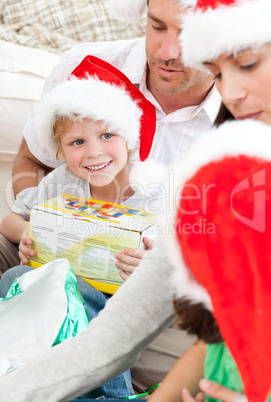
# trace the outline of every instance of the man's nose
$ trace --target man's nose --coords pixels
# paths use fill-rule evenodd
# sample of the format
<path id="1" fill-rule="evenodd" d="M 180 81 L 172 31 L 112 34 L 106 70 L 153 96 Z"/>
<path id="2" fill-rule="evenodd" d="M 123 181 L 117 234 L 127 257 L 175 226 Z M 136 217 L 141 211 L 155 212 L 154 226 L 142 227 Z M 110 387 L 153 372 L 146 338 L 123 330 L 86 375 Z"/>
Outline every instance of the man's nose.
<path id="1" fill-rule="evenodd" d="M 171 60 L 172 59 L 176 59 L 180 58 L 181 50 L 181 48 L 178 39 L 178 35 L 176 34 L 172 34 L 168 33 L 162 42 L 160 49 L 159 55 L 162 60 L 167 61 Z"/>

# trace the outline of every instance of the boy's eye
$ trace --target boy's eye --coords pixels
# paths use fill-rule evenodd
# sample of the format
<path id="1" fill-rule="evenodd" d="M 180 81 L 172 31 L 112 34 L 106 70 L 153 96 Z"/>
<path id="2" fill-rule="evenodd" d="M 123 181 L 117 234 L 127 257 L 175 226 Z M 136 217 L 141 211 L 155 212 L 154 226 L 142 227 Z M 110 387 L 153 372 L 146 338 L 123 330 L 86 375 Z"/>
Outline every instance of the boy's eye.
<path id="1" fill-rule="evenodd" d="M 103 136 L 102 137 L 107 140 L 108 139 L 110 139 L 113 135 L 109 133 L 105 133 L 101 135 Z"/>
<path id="2" fill-rule="evenodd" d="M 75 141 L 74 140 L 73 145 L 74 145 L 78 146 L 83 144 L 85 142 L 81 139 L 79 139 Z"/>

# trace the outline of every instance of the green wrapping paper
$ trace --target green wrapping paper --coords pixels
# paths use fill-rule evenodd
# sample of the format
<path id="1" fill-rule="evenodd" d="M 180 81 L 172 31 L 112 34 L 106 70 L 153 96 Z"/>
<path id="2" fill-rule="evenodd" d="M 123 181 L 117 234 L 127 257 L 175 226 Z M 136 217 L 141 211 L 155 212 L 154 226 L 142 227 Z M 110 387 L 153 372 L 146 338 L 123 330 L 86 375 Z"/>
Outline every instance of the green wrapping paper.
<path id="1" fill-rule="evenodd" d="M 68 308 L 67 315 L 59 332 L 52 346 L 62 342 L 64 340 L 75 336 L 79 333 L 87 328 L 88 324 L 88 318 L 87 313 L 85 307 L 85 303 L 82 297 L 79 292 L 76 278 L 71 268 L 70 269 L 66 277 L 65 286 L 65 291 L 67 296 L 68 304 Z"/>
<path id="2" fill-rule="evenodd" d="M 42 354 L 47 349 L 62 342 L 66 339 L 73 337 L 88 327 L 88 318 L 84 301 L 79 292 L 76 278 L 67 259 L 62 258 L 51 262 L 28 272 L 14 280 L 5 298 L 0 299 L 0 377 L 19 367 L 26 362 Z"/>

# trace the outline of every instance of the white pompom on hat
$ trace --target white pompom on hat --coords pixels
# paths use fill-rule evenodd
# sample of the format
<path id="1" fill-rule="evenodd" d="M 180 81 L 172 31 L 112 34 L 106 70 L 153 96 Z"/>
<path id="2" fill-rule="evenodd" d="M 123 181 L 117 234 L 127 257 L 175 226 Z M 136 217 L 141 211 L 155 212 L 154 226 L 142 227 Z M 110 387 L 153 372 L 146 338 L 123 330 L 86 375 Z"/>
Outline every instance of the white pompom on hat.
<path id="1" fill-rule="evenodd" d="M 152 160 L 147 160 L 147 161 L 135 163 L 132 167 L 130 173 L 129 180 L 130 184 L 134 191 L 145 196 L 149 197 L 154 194 L 159 192 L 160 188 L 159 187 L 163 184 L 167 169 L 164 163 Z"/>
<path id="2" fill-rule="evenodd" d="M 185 65 L 203 70 L 207 69 L 203 63 L 216 58 L 223 53 L 235 54 L 240 51 L 250 48 L 255 49 L 271 41 L 271 0 L 198 0 L 194 12 L 184 17 L 182 23 L 182 30 L 180 36 L 180 42 L 182 49 L 182 59 Z"/>
<path id="3" fill-rule="evenodd" d="M 269 246 L 271 239 L 271 127 L 256 121 L 247 120 L 228 122 L 212 130 L 192 145 L 184 162 L 175 167 L 174 172 L 177 178 L 175 198 L 176 202 L 173 220 L 175 230 L 168 233 L 168 253 L 176 271 L 173 277 L 176 299 L 185 299 L 193 303 L 201 303 L 213 312 L 221 333 L 236 363 L 244 384 L 245 392 L 249 401 L 260 402 L 267 400 L 270 389 L 271 368 L 267 356 L 271 355 L 271 322 L 271 251 Z"/>
<path id="4" fill-rule="evenodd" d="M 122 21 L 133 23 L 138 23 L 140 20 L 147 6 L 147 0 L 109 0 L 109 9 L 110 13 L 114 18 L 119 20 Z"/>
<path id="5" fill-rule="evenodd" d="M 109 0 L 109 9 L 112 16 L 116 19 L 132 23 L 138 23 L 143 15 L 144 12 L 147 6 L 147 0 Z M 181 7 L 186 8 L 194 7 L 196 3 L 196 0 L 180 0 Z"/>

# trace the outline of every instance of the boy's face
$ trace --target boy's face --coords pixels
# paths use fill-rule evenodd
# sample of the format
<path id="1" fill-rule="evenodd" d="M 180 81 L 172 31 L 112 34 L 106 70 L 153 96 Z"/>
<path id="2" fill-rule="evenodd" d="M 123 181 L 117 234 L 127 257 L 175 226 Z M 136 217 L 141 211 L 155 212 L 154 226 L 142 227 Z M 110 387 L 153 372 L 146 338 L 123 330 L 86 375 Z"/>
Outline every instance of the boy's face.
<path id="1" fill-rule="evenodd" d="M 123 177 L 123 171 L 127 169 L 127 164 L 128 154 L 126 144 L 126 140 L 122 137 L 106 130 L 101 122 L 95 122 L 89 119 L 83 119 L 83 124 L 78 122 L 74 122 L 71 127 L 66 133 L 62 135 L 60 140 L 66 162 L 73 173 L 78 176 L 88 181 L 92 187 L 101 187 L 106 186 L 117 180 L 114 185 L 118 187 L 118 176 Z"/>

